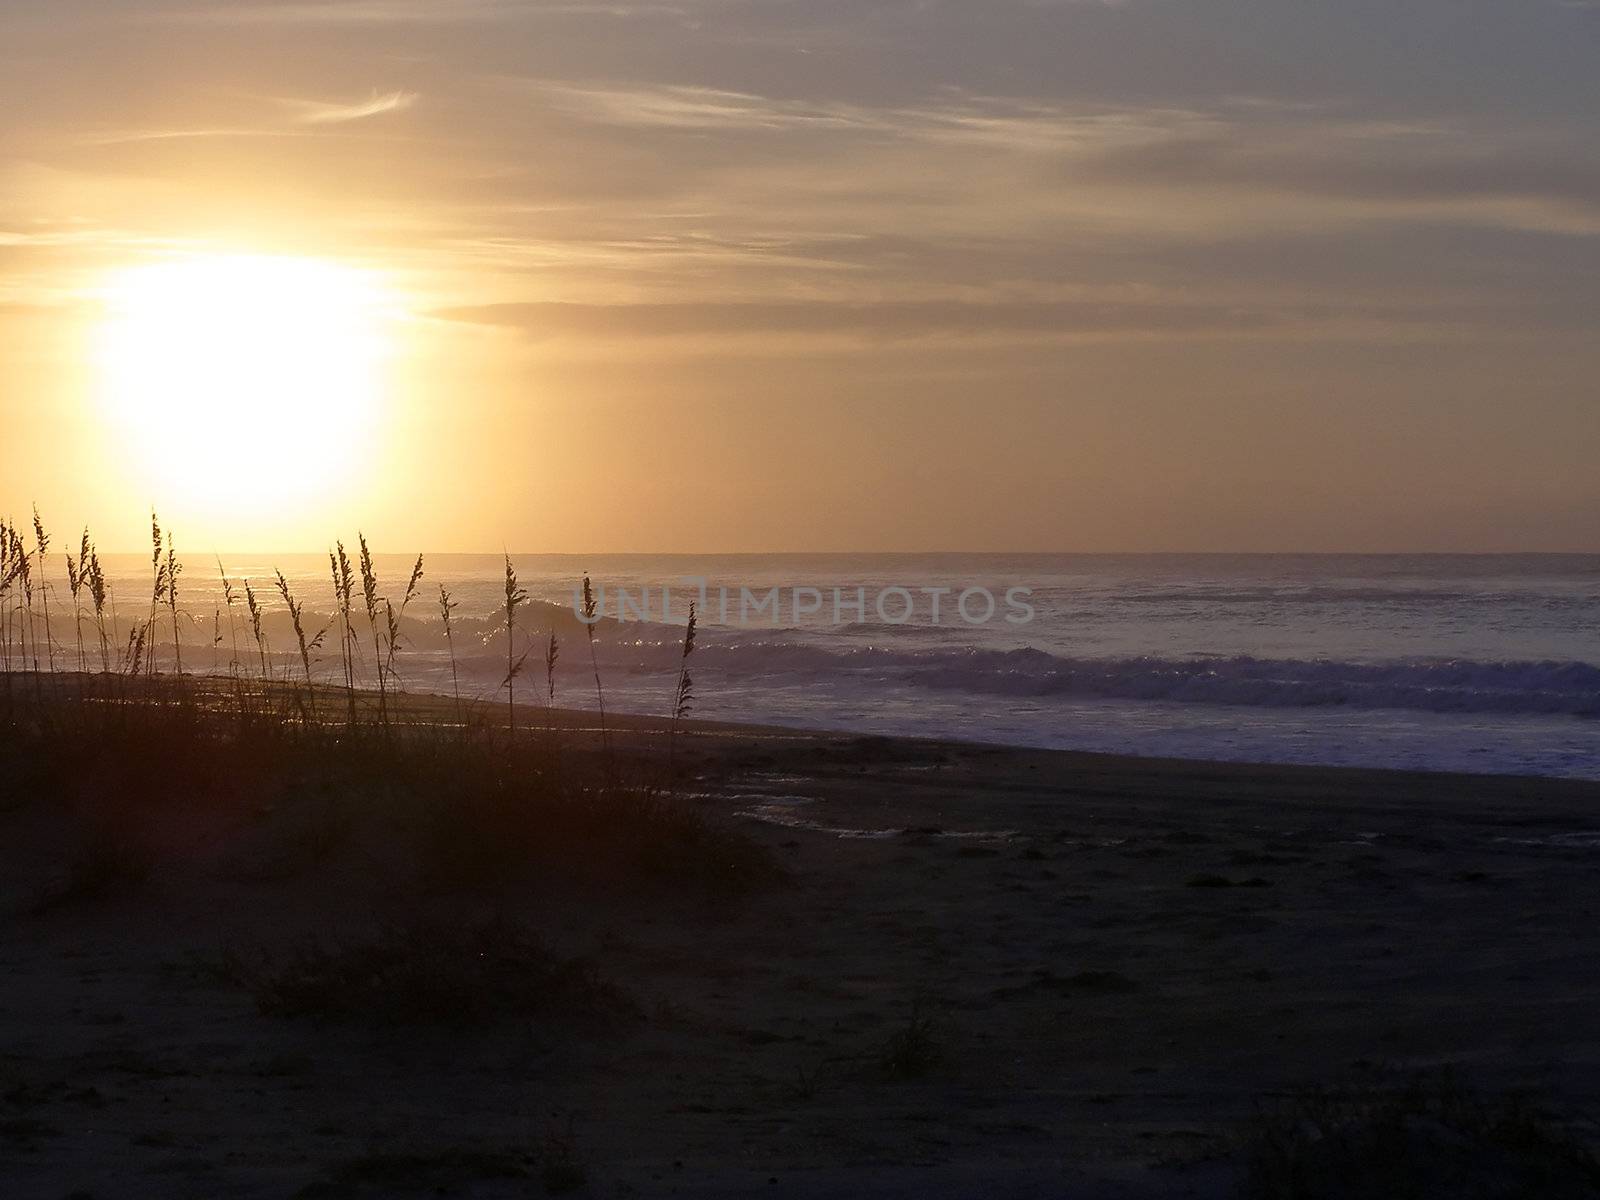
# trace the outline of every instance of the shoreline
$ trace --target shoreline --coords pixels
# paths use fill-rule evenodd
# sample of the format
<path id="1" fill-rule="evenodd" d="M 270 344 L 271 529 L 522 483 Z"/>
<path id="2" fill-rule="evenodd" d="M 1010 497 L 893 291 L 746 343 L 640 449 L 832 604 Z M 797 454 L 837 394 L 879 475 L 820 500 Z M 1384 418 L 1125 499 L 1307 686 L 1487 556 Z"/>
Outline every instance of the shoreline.
<path id="1" fill-rule="evenodd" d="M 882 742 L 1034 758 L 1058 768 L 1136 775 L 1169 772 L 1227 780 L 1262 780 L 1274 776 L 1303 785 L 1321 781 L 1351 786 L 1411 780 L 1419 787 L 1446 787 L 1450 782 L 1494 789 L 1537 787 L 1590 795 L 1600 803 L 1600 780 L 1569 776 L 1357 766 L 1116 753 L 943 736 L 869 732 L 756 722 L 690 718 L 678 722 L 679 736 L 714 742 L 764 741 L 821 744 L 845 741 Z M 517 701 L 518 732 L 534 734 L 553 728 L 567 735 L 599 736 L 598 711 L 590 707 L 545 706 L 535 699 Z M 433 691 L 394 691 L 386 696 L 398 719 L 442 729 L 457 726 L 454 696 Z M 637 736 L 668 737 L 675 722 L 670 716 L 607 709 L 608 729 Z M 180 676 L 165 672 L 152 677 L 163 686 L 178 681 L 212 702 L 230 700 L 231 676 L 194 671 Z M 505 700 L 463 696 L 460 702 L 470 724 L 503 728 Z M 37 674 L 46 687 L 68 689 L 78 680 L 102 684 L 127 680 L 122 675 L 62 670 Z M 335 711 L 347 700 L 344 686 L 318 682 L 314 690 L 325 711 Z M 380 692 L 367 686 L 355 689 L 356 704 L 364 718 L 376 720 Z M 304 690 L 301 683 L 274 679 L 267 686 L 268 695 L 288 696 Z M 12 687 L 25 691 L 36 673 L 26 670 L 9 672 Z M 260 692 L 260 681 L 242 677 L 246 689 Z M 343 722 L 329 717 L 321 722 L 333 729 Z"/>
<path id="2" fill-rule="evenodd" d="M 109 749 L 77 748 L 71 727 L 7 736 L 61 741 L 53 771 L 0 807 L 0 972 L 0 1185 L 24 1194 L 307 1196 L 528 1196 L 557 1152 L 596 1195 L 936 1199 L 983 1194 L 1225 1200 L 1251 1169 L 1262 1113 L 1309 1089 L 1356 1087 L 1381 1098 L 1419 1073 L 1456 1070 L 1475 1096 L 1531 1089 L 1558 1114 L 1584 1108 L 1600 1075 L 1600 1013 L 1591 1002 L 1593 912 L 1600 911 L 1600 785 L 1580 781 L 1190 762 L 694 721 L 665 793 L 692 821 L 655 806 L 595 810 L 594 776 L 610 768 L 592 712 L 557 710 L 552 742 L 518 734 L 508 781 L 472 765 L 508 751 L 505 735 L 393 737 L 422 774 L 385 767 L 387 737 L 299 739 L 193 704 L 156 707 Z M 339 970 L 319 1009 L 297 1015 L 261 983 L 272 961 L 310 971 L 340 947 L 416 957 L 403 992 L 442 987 L 450 1005 L 499 993 L 461 992 L 455 973 L 524 928 L 591 988 L 575 1007 L 461 1027 L 361 1008 L 370 966 Z M 130 787 L 153 856 L 148 871 L 81 876 Z M 607 719 L 619 766 L 662 767 L 668 723 L 657 716 Z M 200 761 L 165 788 L 171 747 L 145 742 L 169 711 L 180 722 L 176 752 Z M 503 834 L 519 831 L 545 857 L 501 875 Z M 513 801 L 488 826 L 466 773 Z M 454 703 L 407 696 L 399 716 L 437 721 Z M 740 863 L 772 863 L 766 884 L 728 889 Z M 619 1016 L 602 1029 L 586 1023 L 597 1004 Z"/>

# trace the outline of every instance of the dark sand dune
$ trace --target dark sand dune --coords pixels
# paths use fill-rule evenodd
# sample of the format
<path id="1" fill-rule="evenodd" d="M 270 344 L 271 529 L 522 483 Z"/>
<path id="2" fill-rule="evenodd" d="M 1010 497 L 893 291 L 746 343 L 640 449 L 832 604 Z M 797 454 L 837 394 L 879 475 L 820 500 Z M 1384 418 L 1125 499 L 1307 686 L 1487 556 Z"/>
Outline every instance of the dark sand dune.
<path id="1" fill-rule="evenodd" d="M 775 854 L 787 879 L 744 896 L 558 878 L 546 870 L 490 890 L 426 887 L 415 873 L 417 831 L 369 801 L 351 809 L 313 783 L 222 803 L 191 795 L 162 816 L 159 865 L 145 877 L 62 898 L 62 874 L 82 850 L 83 828 L 62 816 L 84 798 L 11 794 L 1 818 L 0 1193 L 8 1197 L 528 1195 L 579 1184 L 594 1196 L 1233 1196 L 1257 1109 L 1307 1085 L 1395 1078 L 1448 1065 L 1483 1095 L 1530 1086 L 1562 1113 L 1587 1107 L 1600 1087 L 1600 1007 L 1595 1002 L 1600 787 L 1558 782 L 1146 761 L 948 744 L 696 727 L 691 804 L 720 815 Z M 471 1025 L 265 1014 L 218 957 L 277 953 L 312 932 L 370 945 L 379 926 L 473 929 L 490 915 L 536 928 L 559 961 L 584 958 L 604 985 L 525 1015 Z M 657 755 L 660 729 L 624 720 L 623 757 Z M 575 715 L 564 744 L 575 758 L 596 739 Z"/>

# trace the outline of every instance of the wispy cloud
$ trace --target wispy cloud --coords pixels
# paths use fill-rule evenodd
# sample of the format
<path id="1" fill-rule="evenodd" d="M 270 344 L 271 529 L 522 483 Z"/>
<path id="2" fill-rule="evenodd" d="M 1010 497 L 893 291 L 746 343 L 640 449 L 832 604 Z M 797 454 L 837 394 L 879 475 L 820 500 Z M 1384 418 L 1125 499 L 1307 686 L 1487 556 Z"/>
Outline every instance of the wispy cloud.
<path id="1" fill-rule="evenodd" d="M 251 3 L 212 5 L 202 8 L 172 8 L 160 13 L 157 18 L 168 23 L 215 25 L 330 25 L 443 24 L 565 16 L 625 17 L 648 14 L 683 15 L 684 9 L 677 5 L 650 3 L 573 3 L 530 4 L 520 0 L 310 0 L 292 3 Z"/>
<path id="2" fill-rule="evenodd" d="M 289 136 L 289 131 L 274 129 L 231 127 L 215 127 L 211 128 L 137 130 L 88 136 L 79 140 L 82 144 L 92 146 L 111 146 L 153 142 L 199 139 L 264 137 L 269 138 Z"/>
<path id="3" fill-rule="evenodd" d="M 869 303 L 818 301 L 783 302 L 586 304 L 564 303 L 519 303 L 452 308 L 434 314 L 448 320 L 514 327 L 545 336 L 577 335 L 588 337 L 676 337 L 725 334 L 851 334 L 867 340 L 966 335 L 1041 337 L 1138 332 L 1233 332 L 1283 325 L 1293 317 L 1280 307 L 1271 311 L 1232 309 L 1209 304 L 1070 302 L 1026 302 L 884 301 Z"/>
<path id="4" fill-rule="evenodd" d="M 920 103 L 886 106 L 815 102 L 690 86 L 520 81 L 555 112 L 587 124 L 654 135 L 675 130 L 696 136 L 682 151 L 680 181 L 715 172 L 726 186 L 792 176 L 762 201 L 770 207 L 779 195 L 817 189 L 836 198 L 840 180 L 855 179 L 862 203 L 886 210 L 898 203 L 916 203 L 926 227 L 932 209 L 1007 214 L 1007 219 L 1063 219 L 1124 222 L 1133 215 L 1152 239 L 1180 229 L 1212 235 L 1231 223 L 1279 219 L 1308 230 L 1378 222 L 1424 220 L 1584 234 L 1600 231 L 1600 161 L 1576 139 L 1484 120 L 1430 121 L 1357 117 L 1328 107 L 1223 99 L 1208 107 L 1112 106 L 944 91 Z M 752 145 L 781 136 L 784 158 L 753 157 Z M 983 179 L 990 183 L 983 204 L 961 181 Z"/>
<path id="5" fill-rule="evenodd" d="M 294 114 L 294 118 L 298 123 L 314 125 L 344 123 L 405 110 L 413 106 L 419 98 L 417 93 L 397 90 L 383 93 L 374 92 L 366 100 L 349 103 L 332 103 L 302 99 L 288 99 L 280 102 Z"/>
<path id="6" fill-rule="evenodd" d="M 280 123 L 252 125 L 245 124 L 146 129 L 120 130 L 78 138 L 80 144 L 94 146 L 112 146 L 171 141 L 250 138 L 286 138 L 311 135 L 313 127 L 343 124 L 406 110 L 420 99 L 417 93 L 401 91 L 375 92 L 365 100 L 348 103 L 327 102 L 300 98 L 270 98 L 273 105 L 287 113 L 290 125 Z"/>
<path id="7" fill-rule="evenodd" d="M 690 130 L 749 130 L 872 128 L 880 120 L 874 111 L 845 105 L 823 105 L 777 100 L 749 93 L 690 86 L 621 86 L 538 81 L 526 85 L 558 110 L 602 123 L 620 126 L 676 128 Z"/>
<path id="8" fill-rule="evenodd" d="M 475 319 L 599 340 L 613 327 L 645 340 L 709 337 L 715 329 L 834 338 L 1121 336 L 1129 332 L 1205 337 L 1284 330 L 1272 302 L 1206 312 L 1232 280 L 1279 279 L 1293 261 L 1320 296 L 1360 273 L 1366 298 L 1483 272 L 1509 304 L 1502 264 L 1536 260 L 1541 279 L 1600 253 L 1600 163 L 1587 116 L 1529 116 L 1514 108 L 1418 102 L 1414 95 L 1309 88 L 1217 69 L 1224 88 L 1128 77 L 1025 66 L 1066 19 L 1132 54 L 1138 32 L 1100 0 L 994 0 L 993 29 L 974 39 L 960 0 L 680 0 L 617 4 L 530 0 L 244 0 L 236 4 L 165 0 L 168 17 L 207 28 L 143 28 L 127 36 L 193 47 L 198 77 L 153 99 L 113 61 L 95 79 L 45 117 L 13 105 L 12 126 L 30 130 L 25 158 L 55 172 L 0 171 L 0 206 L 182 233 L 196 221 L 272 224 L 275 204 L 315 205 L 321 234 L 337 228 L 441 278 L 445 302 L 659 300 L 705 307 L 481 311 Z M 1060 280 L 1152 284 L 1180 277 L 1199 306 L 1026 307 L 1005 300 L 1017 289 Z M 776 300 L 825 291 L 835 308 L 716 307 L 726 301 Z M 881 40 L 904 34 L 921 53 L 879 63 Z M 985 294 L 987 307 L 939 308 L 934 296 Z M 55 97 L 40 76 L 11 82 L 16 96 Z M 1594 14 L 1551 15 L 1557 0 L 1545 0 L 1545 19 L 1567 27 Z M 836 37 L 828 54 L 804 55 L 822 31 Z"/>
<path id="9" fill-rule="evenodd" d="M 1049 151 L 1109 144 L 1140 143 L 1186 131 L 1215 128 L 1229 119 L 1228 110 L 1277 112 L 1278 108 L 1261 101 L 1238 101 L 1213 111 L 1152 107 L 1112 107 L 964 93 L 952 90 L 921 103 L 887 106 L 782 99 L 743 92 L 679 85 L 584 83 L 542 80 L 507 81 L 544 99 L 553 109 L 591 122 L 623 128 L 675 128 L 689 131 L 854 133 L 892 136 L 904 140 L 981 144 L 1020 150 Z"/>
<path id="10" fill-rule="evenodd" d="M 442 22 L 510 15 L 512 8 L 501 0 L 454 0 L 447 4 L 431 0 L 328 0 L 321 2 L 267 4 L 251 3 L 207 6 L 203 8 L 171 8 L 159 14 L 159 19 L 172 23 L 218 25 L 368 24 Z"/>

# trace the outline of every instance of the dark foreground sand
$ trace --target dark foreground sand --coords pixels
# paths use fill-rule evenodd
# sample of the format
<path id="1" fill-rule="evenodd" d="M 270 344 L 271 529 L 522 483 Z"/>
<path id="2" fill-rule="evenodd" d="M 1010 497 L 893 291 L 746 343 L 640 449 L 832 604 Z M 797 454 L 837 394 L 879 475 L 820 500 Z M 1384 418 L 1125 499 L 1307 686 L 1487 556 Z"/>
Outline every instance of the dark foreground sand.
<path id="1" fill-rule="evenodd" d="M 298 820 L 292 803 L 221 825 L 196 815 L 185 861 L 123 898 L 27 913 L 60 864 L 59 831 L 32 798 L 11 796 L 0 824 L 0 1197 L 526 1196 L 544 1194 L 540 1175 L 515 1168 L 555 1144 L 579 1163 L 591 1196 L 1113 1197 L 1233 1195 L 1237 1149 L 1257 1103 L 1301 1085 L 1335 1082 L 1373 1063 L 1404 1069 L 1454 1063 L 1478 1087 L 1534 1086 L 1561 1106 L 1586 1106 L 1600 1089 L 1599 787 L 1571 783 L 1147 761 L 921 742 L 717 730 L 695 738 L 698 802 L 727 814 L 781 856 L 791 882 L 740 903 L 530 891 L 510 899 L 567 951 L 585 953 L 637 998 L 643 1016 L 615 1030 L 582 1033 L 521 1022 L 487 1029 L 365 1028 L 261 1016 L 249 996 L 194 969 L 194 955 L 349 926 L 391 906 L 406 882 L 368 841 L 288 879 L 255 868 L 264 847 Z M 890 1050 L 910 1030 L 915 1070 L 898 1070 Z"/>

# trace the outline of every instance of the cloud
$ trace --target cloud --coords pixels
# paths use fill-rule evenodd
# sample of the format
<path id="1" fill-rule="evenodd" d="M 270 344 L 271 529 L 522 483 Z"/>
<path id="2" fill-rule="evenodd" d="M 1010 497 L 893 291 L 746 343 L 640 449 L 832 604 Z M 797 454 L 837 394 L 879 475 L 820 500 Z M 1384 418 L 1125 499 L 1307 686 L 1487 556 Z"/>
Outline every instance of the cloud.
<path id="1" fill-rule="evenodd" d="M 167 23 L 205 25 L 415 25 L 520 20 L 542 17 L 580 16 L 621 17 L 649 14 L 683 15 L 685 10 L 678 5 L 649 3 L 558 3 L 529 5 L 523 0 L 327 0 L 320 2 L 224 4 L 192 9 L 176 8 L 159 13 L 157 18 Z"/>
<path id="2" fill-rule="evenodd" d="M 1135 109 L 1055 104 L 1048 101 L 951 93 L 940 101 L 900 106 L 887 106 L 780 99 L 745 92 L 681 85 L 586 83 L 540 80 L 505 81 L 544 99 L 556 110 L 598 124 L 627 128 L 767 133 L 789 131 L 893 136 L 902 140 L 965 142 L 1028 150 L 1058 149 L 1092 140 L 1139 137 L 1170 129 L 1175 123 L 1210 122 L 1208 114 L 1174 109 Z"/>
<path id="3" fill-rule="evenodd" d="M 1509 306 L 1533 286 L 1506 282 L 1504 269 L 1548 252 L 1594 259 L 1576 240 L 1600 234 L 1600 163 L 1587 114 L 1517 116 L 1518 109 L 1363 90 L 1354 76 L 1300 88 L 1222 63 L 1200 87 L 1144 70 L 1108 83 L 1092 71 L 1023 69 L 1052 28 L 1018 9 L 1078 8 L 1086 38 L 1061 47 L 1070 56 L 1094 44 L 1106 60 L 1148 21 L 1173 25 L 1171 72 L 1207 46 L 1176 38 L 1192 21 L 1175 5 L 1004 2 L 975 22 L 963 0 L 684 0 L 666 5 L 414 0 L 165 2 L 219 28 L 118 28 L 117 57 L 73 65 L 83 86 L 47 87 L 50 58 L 8 86 L 34 107 L 13 106 L 9 125 L 29 135 L 13 156 L 60 171 L 50 179 L 17 170 L 12 212 L 71 215 L 178 236 L 274 229 L 281 213 L 315 213 L 292 236 L 401 257 L 453 304 L 518 299 L 673 301 L 673 308 L 480 310 L 471 319 L 604 339 L 612 327 L 654 340 L 731 327 L 763 336 L 1056 338 L 1130 330 L 1281 329 L 1269 303 L 1233 304 L 1232 286 L 1285 285 L 1281 262 L 1305 264 L 1294 285 L 1347 313 L 1349 292 L 1392 299 L 1396 288 L 1430 289 L 1472 267 L 1462 287 Z M 1180 275 L 1191 292 L 1172 307 L 1037 308 L 1007 298 L 1037 286 L 1089 283 L 1169 288 Z M 125 36 L 185 46 L 191 76 L 153 94 L 120 45 Z M 681 308 L 827 292 L 834 307 Z M 839 34 L 826 53 L 775 37 L 798 24 Z M 705 19 L 690 37 L 676 23 L 601 20 L 666 12 Z M 986 296 L 987 305 L 939 308 L 953 294 Z M 544 17 L 591 14 L 553 35 Z M 1414 311 L 1440 312 L 1436 298 L 1415 296 Z M 475 22 L 440 37 L 439 21 Z M 880 55 L 891 36 L 907 53 Z"/>
<path id="4" fill-rule="evenodd" d="M 159 19 L 172 23 L 214 25 L 377 24 L 400 23 L 443 23 L 515 15 L 516 7 L 499 0 L 451 0 L 448 4 L 434 0 L 327 0 L 323 2 L 283 3 L 248 3 L 172 9 L 158 14 Z"/>
<path id="5" fill-rule="evenodd" d="M 1306 227 L 1330 228 L 1379 221 L 1438 220 L 1589 235 L 1600 231 L 1600 161 L 1582 137 L 1547 126 L 1536 131 L 1488 121 L 1356 118 L 1326 106 L 1223 99 L 1208 107 L 1110 106 L 944 92 L 921 103 L 881 106 L 775 98 L 744 92 L 691 86 L 523 81 L 553 112 L 617 132 L 618 148 L 642 144 L 625 140 L 629 131 L 692 135 L 675 148 L 678 185 L 700 173 L 719 175 L 727 188 L 793 176 L 795 193 L 820 191 L 835 202 L 844 180 L 855 180 L 860 208 L 914 205 L 925 222 L 930 211 L 975 203 L 978 183 L 990 183 L 983 211 L 1024 218 L 1123 223 L 1134 216 L 1154 238 L 1177 231 L 1214 232 L 1218 224 L 1280 220 Z M 764 203 L 781 204 L 772 185 Z"/>
<path id="6" fill-rule="evenodd" d="M 73 140 L 82 145 L 107 147 L 178 141 L 220 139 L 276 139 L 311 136 L 314 127 L 344 124 L 411 108 L 419 99 L 417 92 L 393 91 L 385 93 L 374 92 L 367 100 L 350 103 L 333 103 L 304 99 L 267 98 L 274 105 L 290 114 L 291 125 L 227 125 L 121 130 L 79 137 Z"/>
<path id="7" fill-rule="evenodd" d="M 724 130 L 839 129 L 874 127 L 875 115 L 871 111 L 839 105 L 823 105 L 780 101 L 747 93 L 692 86 L 616 86 L 601 84 L 588 85 L 539 81 L 527 86 L 561 111 L 600 123 L 624 127 Z"/>
<path id="8" fill-rule="evenodd" d="M 152 142 L 231 138 L 275 138 L 293 135 L 286 130 L 235 127 L 141 130 L 95 135 L 79 139 L 82 144 L 92 146 L 106 146 L 129 145 L 145 142 Z"/>
<path id="9" fill-rule="evenodd" d="M 346 104 L 329 103 L 307 100 L 286 100 L 281 102 L 295 113 L 297 123 L 316 125 L 349 122 L 408 109 L 420 99 L 416 92 L 393 91 L 385 93 L 373 93 L 367 100 Z"/>
<path id="10" fill-rule="evenodd" d="M 865 343 L 930 339 L 1039 340 L 1074 337 L 1154 334 L 1179 336 L 1254 333 L 1289 327 L 1300 315 L 1281 307 L 1226 306 L 1209 303 L 1082 301 L 914 301 L 852 302 L 795 300 L 779 301 L 594 304 L 553 302 L 511 303 L 445 308 L 431 314 L 441 320 L 511 328 L 534 338 L 670 339 L 723 338 L 731 336 L 798 337 L 836 336 Z"/>

